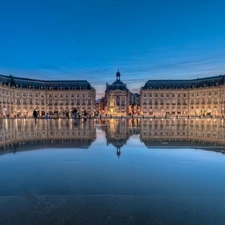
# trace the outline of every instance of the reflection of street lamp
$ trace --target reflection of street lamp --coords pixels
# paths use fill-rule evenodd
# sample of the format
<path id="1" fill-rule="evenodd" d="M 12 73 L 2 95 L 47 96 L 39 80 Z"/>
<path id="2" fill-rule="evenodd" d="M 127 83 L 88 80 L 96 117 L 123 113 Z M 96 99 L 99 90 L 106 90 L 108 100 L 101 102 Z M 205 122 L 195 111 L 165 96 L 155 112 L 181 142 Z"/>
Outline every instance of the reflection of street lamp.
<path id="1" fill-rule="evenodd" d="M 216 108 L 214 108 L 214 114 L 216 117 Z"/>
<path id="2" fill-rule="evenodd" d="M 3 115 L 5 118 L 6 114 L 7 108 L 3 108 Z"/>

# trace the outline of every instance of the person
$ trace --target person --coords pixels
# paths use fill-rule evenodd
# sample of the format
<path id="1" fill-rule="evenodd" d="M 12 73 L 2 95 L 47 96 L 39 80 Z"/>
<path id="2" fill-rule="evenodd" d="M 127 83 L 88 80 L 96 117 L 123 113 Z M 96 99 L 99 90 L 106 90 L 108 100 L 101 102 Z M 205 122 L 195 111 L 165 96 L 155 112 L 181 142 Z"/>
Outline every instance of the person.
<path id="1" fill-rule="evenodd" d="M 67 110 L 66 115 L 66 116 L 69 121 L 69 112 Z"/>
<path id="2" fill-rule="evenodd" d="M 36 122 L 36 121 L 38 114 L 36 108 L 33 112 L 33 116 L 35 120 L 35 124 Z"/>
<path id="3" fill-rule="evenodd" d="M 87 113 L 85 109 L 84 111 L 84 122 L 86 122 L 87 117 Z"/>
<path id="4" fill-rule="evenodd" d="M 72 112 L 73 114 L 75 124 L 77 120 L 77 109 L 75 107 Z"/>
<path id="5" fill-rule="evenodd" d="M 49 120 L 50 118 L 48 112 L 46 115 L 46 120 Z"/>

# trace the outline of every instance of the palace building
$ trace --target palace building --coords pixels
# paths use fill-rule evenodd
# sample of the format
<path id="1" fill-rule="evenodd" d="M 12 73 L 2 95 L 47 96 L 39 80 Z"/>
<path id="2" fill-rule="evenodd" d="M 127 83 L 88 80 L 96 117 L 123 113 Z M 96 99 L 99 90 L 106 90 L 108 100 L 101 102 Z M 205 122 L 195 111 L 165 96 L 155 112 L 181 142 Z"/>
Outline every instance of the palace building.
<path id="1" fill-rule="evenodd" d="M 110 84 L 106 83 L 105 97 L 99 102 L 99 106 L 96 110 L 96 91 L 87 80 L 50 81 L 22 78 L 0 75 L 0 117 L 12 116 L 32 116 L 34 110 L 37 110 L 40 116 L 47 114 L 53 115 L 62 116 L 76 108 L 81 116 L 85 111 L 90 115 L 97 115 L 97 110 L 101 114 L 114 116 L 141 115 L 153 117 L 186 116 L 224 116 L 225 104 L 225 75 L 189 80 L 150 80 L 146 82 L 144 86 L 140 88 L 140 93 L 133 94 L 121 80 L 121 75 L 119 71 L 116 74 L 116 79 L 114 83 Z"/>
<path id="2" fill-rule="evenodd" d="M 95 108 L 96 90 L 85 80 L 71 80 L 66 81 L 62 80 L 58 81 L 48 81 L 15 77 L 9 76 L 0 75 L 0 117 L 11 116 L 32 116 L 33 110 L 37 110 L 40 116 L 45 115 L 47 112 L 51 115 L 56 114 L 54 115 L 60 116 L 64 115 L 66 112 L 70 112 L 75 107 L 80 115 L 85 111 L 89 114 L 94 114 Z"/>
<path id="3" fill-rule="evenodd" d="M 119 71 L 116 74 L 116 81 L 110 85 L 107 83 L 106 82 L 106 87 L 104 101 L 104 113 L 110 115 L 119 115 L 117 116 L 123 115 L 127 115 L 129 111 L 129 107 L 131 103 L 131 94 L 126 85 L 120 79 L 120 77 L 121 75 Z"/>
<path id="4" fill-rule="evenodd" d="M 219 75 L 221 76 L 210 77 L 198 79 L 188 80 L 151 80 L 147 81 L 145 85 L 141 88 L 140 93 L 140 110 L 141 114 L 151 116 L 158 116 L 162 117 L 167 116 L 224 116 L 225 100 L 225 75 Z"/>

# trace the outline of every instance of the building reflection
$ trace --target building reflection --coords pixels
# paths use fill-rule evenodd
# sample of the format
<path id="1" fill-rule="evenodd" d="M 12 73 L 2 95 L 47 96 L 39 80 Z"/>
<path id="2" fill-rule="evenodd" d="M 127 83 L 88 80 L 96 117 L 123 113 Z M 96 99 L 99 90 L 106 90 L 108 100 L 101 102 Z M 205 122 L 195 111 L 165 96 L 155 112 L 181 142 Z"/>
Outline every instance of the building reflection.
<path id="1" fill-rule="evenodd" d="M 112 144 L 116 149 L 116 153 L 118 157 L 121 155 L 121 149 L 127 142 L 131 135 L 132 136 L 134 134 L 138 134 L 140 133 L 139 128 L 140 119 L 128 119 L 126 118 L 116 119 L 110 118 L 112 119 L 108 119 L 100 120 L 99 122 L 100 124 L 104 124 L 107 126 L 101 126 L 101 129 L 105 131 L 106 139 L 106 144 L 108 145 Z"/>
<path id="2" fill-rule="evenodd" d="M 140 129 L 140 139 L 147 147 L 158 146 L 184 146 L 194 146 L 192 147 L 207 149 L 207 148 L 214 149 L 218 146 L 225 146 L 225 127 L 223 119 L 207 119 L 191 118 L 189 119 L 145 119 L 141 120 Z M 222 152 L 224 151 L 220 148 Z"/>
<path id="3" fill-rule="evenodd" d="M 224 147 L 225 145 L 225 121 L 222 119 L 206 119 L 196 118 L 184 119 L 180 118 L 170 119 L 156 119 L 152 118 L 148 119 L 130 119 L 124 118 L 116 119 L 111 118 L 100 120 L 88 119 L 75 124 L 70 120 L 59 119 L 46 121 L 47 120 L 38 120 L 36 125 L 32 119 L 8 119 L 0 120 L 0 148 L 6 151 L 20 151 L 28 149 L 47 148 L 61 148 L 65 147 L 72 148 L 89 148 L 94 140 L 96 139 L 96 123 L 105 133 L 106 145 L 114 145 L 117 156 L 120 157 L 122 147 L 126 145 L 130 138 L 134 135 L 139 136 L 140 140 L 147 148 L 160 147 L 166 148 L 173 147 L 188 147 L 218 151 L 225 153 Z"/>
<path id="4" fill-rule="evenodd" d="M 78 148 L 88 148 L 91 144 L 96 138 L 96 133 L 95 124 L 94 120 L 86 120 L 85 122 L 81 120 L 78 124 L 74 124 L 72 120 L 66 120 L 62 119 L 45 121 L 47 120 L 41 119 L 35 124 L 33 119 L 28 119 L 28 120 L 22 119 L 5 119 L 0 121 L 0 148 L 16 151 L 19 149 L 31 148 L 52 147 L 61 148 L 59 147 Z"/>

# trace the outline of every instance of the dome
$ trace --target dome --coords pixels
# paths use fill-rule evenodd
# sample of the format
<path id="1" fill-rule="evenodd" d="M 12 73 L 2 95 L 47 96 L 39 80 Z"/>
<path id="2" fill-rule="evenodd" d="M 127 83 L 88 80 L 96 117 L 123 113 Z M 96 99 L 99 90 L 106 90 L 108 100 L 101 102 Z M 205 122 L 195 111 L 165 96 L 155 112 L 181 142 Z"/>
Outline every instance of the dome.
<path id="1" fill-rule="evenodd" d="M 116 81 L 110 85 L 107 84 L 106 87 L 107 91 L 115 90 L 119 89 L 120 90 L 128 91 L 127 86 L 126 88 L 126 84 L 123 83 L 120 79 L 121 73 L 120 75 L 119 69 L 116 74 Z"/>
<path id="2" fill-rule="evenodd" d="M 120 80 L 116 80 L 111 86 L 110 84 L 110 89 L 113 90 L 119 89 L 122 90 L 127 90 L 126 85 L 122 82 Z"/>

